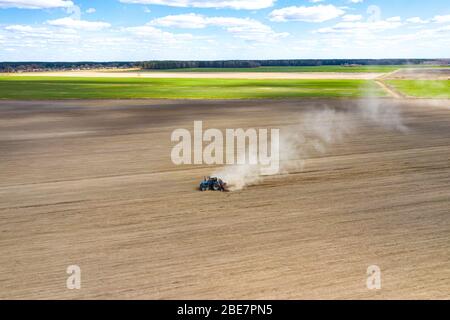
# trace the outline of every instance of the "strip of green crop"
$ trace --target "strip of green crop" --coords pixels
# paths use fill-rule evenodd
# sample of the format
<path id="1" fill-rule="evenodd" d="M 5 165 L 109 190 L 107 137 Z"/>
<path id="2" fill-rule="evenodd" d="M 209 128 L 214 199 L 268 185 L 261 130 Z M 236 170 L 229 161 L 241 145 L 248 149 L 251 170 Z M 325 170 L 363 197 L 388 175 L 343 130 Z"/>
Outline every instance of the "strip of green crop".
<path id="1" fill-rule="evenodd" d="M 12 77 L 0 77 L 0 99 L 21 99 L 25 100 L 42 99 L 142 99 L 148 98 L 169 99 L 273 99 L 311 97 L 361 97 L 369 95 L 378 96 L 385 96 L 386 94 L 375 82 L 367 80 L 326 80 L 320 79 L 308 80 L 239 79 L 181 79 L 167 78 L 161 79 L 139 78 L 84 78 L 62 77 Z"/>
<path id="2" fill-rule="evenodd" d="M 327 72 L 356 73 L 388 73 L 404 68 L 442 68 L 441 66 L 425 65 L 415 65 L 411 66 L 405 65 L 387 65 L 383 66 L 378 65 L 356 66 L 341 66 L 343 65 L 329 66 L 282 66 L 247 68 L 185 68 L 161 70 L 142 70 L 142 72 L 301 72 Z"/>
<path id="3" fill-rule="evenodd" d="M 166 72 L 253 72 L 251 73 L 258 72 L 268 73 L 273 72 L 301 72 L 328 72 L 359 73 L 370 72 L 383 73 L 392 72 L 400 68 L 397 66 L 357 66 L 353 67 L 339 66 L 303 66 L 281 67 L 276 66 L 274 67 L 268 67 L 246 68 L 191 68 L 179 69 L 157 70 L 143 70 L 143 71 Z"/>
<path id="4" fill-rule="evenodd" d="M 407 96 L 415 97 L 428 98 L 433 98 L 450 99 L 450 80 L 388 80 L 387 83 L 394 88 L 402 93 Z"/>

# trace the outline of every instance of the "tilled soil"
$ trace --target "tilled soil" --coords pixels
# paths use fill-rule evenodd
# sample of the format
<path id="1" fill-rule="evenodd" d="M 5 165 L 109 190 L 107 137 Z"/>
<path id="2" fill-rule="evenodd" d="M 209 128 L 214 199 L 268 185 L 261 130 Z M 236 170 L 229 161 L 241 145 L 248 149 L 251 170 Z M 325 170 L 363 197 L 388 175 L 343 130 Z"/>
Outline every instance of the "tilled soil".
<path id="1" fill-rule="evenodd" d="M 282 127 L 291 124 L 311 110 L 329 108 L 352 113 L 362 101 L 308 99 L 284 101 L 106 101 L 0 102 L 0 298 L 23 299 L 65 298 L 146 299 L 304 299 L 389 299 L 450 299 L 450 117 L 448 101 L 385 99 L 382 104 L 400 109 L 407 132 L 400 132 L 368 124 L 321 154 L 306 159 L 304 168 L 285 175 L 268 177 L 261 184 L 230 193 L 196 191 L 201 178 L 217 168 L 206 166 L 175 166 L 171 161 L 171 132 L 178 127 L 192 130 L 194 120 L 203 120 L 205 127 L 218 128 Z M 369 265 L 378 265 L 382 272 L 382 290 L 366 289 L 366 271 Z M 77 264 L 81 269 L 82 289 L 68 291 L 66 267 Z"/>

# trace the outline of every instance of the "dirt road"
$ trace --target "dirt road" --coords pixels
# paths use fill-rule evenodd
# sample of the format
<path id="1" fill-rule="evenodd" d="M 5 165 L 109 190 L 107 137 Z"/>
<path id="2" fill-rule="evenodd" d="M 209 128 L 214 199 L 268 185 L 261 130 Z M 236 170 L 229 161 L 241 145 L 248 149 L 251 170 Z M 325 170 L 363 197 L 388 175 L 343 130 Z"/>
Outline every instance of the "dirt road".
<path id="1" fill-rule="evenodd" d="M 352 113 L 358 103 L 354 100 L 309 100 L 298 101 L 242 101 L 238 102 L 132 101 L 0 102 L 0 298 L 107 298 L 150 298 L 154 299 L 237 298 L 265 299 L 398 298 L 450 299 L 450 115 L 447 101 L 431 101 L 382 100 L 387 107 L 400 108 L 409 131 L 401 134 L 372 124 L 335 145 L 324 155 L 307 159 L 304 169 L 285 176 L 270 177 L 261 184 L 233 193 L 198 192 L 196 188 L 201 178 L 215 170 L 207 166 L 174 166 L 170 159 L 170 133 L 176 128 L 192 129 L 194 120 L 203 120 L 207 127 L 224 128 L 280 126 L 291 124 L 310 109 L 332 108 Z M 382 290 L 371 291 L 366 288 L 366 268 L 376 264 L 382 269 Z M 82 290 L 66 290 L 66 268 L 70 265 L 81 266 Z"/>
<path id="2" fill-rule="evenodd" d="M 375 82 L 385 91 L 386 91 L 389 96 L 393 98 L 399 99 L 404 97 L 401 93 L 389 86 L 381 80 L 376 80 Z"/>

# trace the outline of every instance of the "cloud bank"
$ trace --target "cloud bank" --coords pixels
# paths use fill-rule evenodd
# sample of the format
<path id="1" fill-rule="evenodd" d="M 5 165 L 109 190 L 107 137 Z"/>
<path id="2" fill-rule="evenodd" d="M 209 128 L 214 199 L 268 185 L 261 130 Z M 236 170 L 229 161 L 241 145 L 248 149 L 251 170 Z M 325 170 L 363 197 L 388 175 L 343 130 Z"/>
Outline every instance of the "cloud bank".
<path id="1" fill-rule="evenodd" d="M 152 5 L 162 5 L 176 7 L 182 7 L 205 8 L 213 8 L 222 9 L 227 8 L 239 10 L 239 9 L 250 10 L 254 10 L 267 8 L 273 6 L 276 0 L 208 0 L 204 1 L 200 0 L 120 0 L 120 2 L 125 3 L 131 4 Z"/>
<path id="2" fill-rule="evenodd" d="M 38 9 L 59 8 L 65 8 L 73 6 L 75 4 L 71 1 L 59 0 L 0 0 L 0 8 L 10 8 L 33 9 Z"/>

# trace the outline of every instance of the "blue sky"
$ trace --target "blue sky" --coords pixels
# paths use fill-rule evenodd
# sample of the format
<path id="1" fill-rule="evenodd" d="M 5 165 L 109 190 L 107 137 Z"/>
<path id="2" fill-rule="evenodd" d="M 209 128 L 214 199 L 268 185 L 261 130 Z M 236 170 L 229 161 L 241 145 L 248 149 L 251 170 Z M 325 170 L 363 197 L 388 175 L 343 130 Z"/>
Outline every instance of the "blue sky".
<path id="1" fill-rule="evenodd" d="M 448 0 L 306 0 L 302 1 L 282 0 L 0 0 L 0 61 L 116 61 L 164 59 L 200 59 L 204 60 L 221 59 L 349 58 L 450 58 L 450 8 Z"/>

